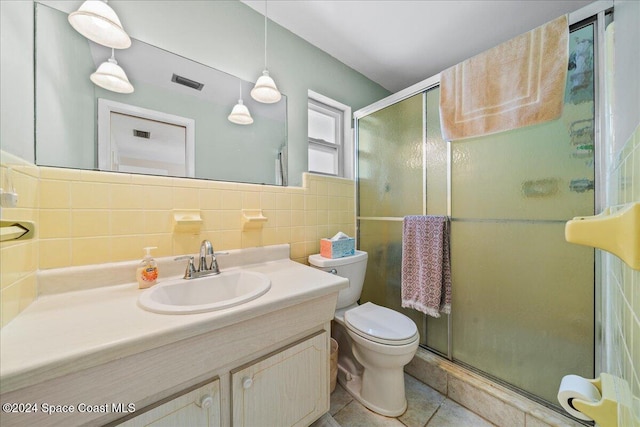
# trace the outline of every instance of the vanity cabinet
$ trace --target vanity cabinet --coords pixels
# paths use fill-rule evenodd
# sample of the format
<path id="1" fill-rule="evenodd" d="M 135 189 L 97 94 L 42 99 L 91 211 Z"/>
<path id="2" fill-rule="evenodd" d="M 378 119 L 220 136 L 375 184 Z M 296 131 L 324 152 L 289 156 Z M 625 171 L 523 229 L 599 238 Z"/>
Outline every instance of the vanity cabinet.
<path id="1" fill-rule="evenodd" d="M 102 412 L 83 411 L 48 413 L 2 413 L 2 427 L 69 425 L 122 425 L 256 427 L 307 426 L 329 410 L 329 331 L 336 304 L 338 289 L 331 288 L 332 292 L 309 297 L 290 297 L 275 309 L 261 311 L 260 305 L 250 313 L 231 310 L 227 312 L 244 318 L 214 318 L 213 328 L 205 316 L 195 315 L 191 323 L 186 324 L 190 336 L 177 338 L 175 334 L 146 337 L 122 349 L 95 353 L 90 367 L 78 368 L 84 359 L 64 361 L 64 364 L 48 365 L 42 372 L 10 378 L 2 377 L 0 402 L 32 402 L 60 406 L 82 403 L 127 409 Z M 130 317 L 149 317 L 134 311 L 127 320 L 127 325 L 136 323 Z M 176 323 L 190 318 L 167 318 Z M 153 340 L 155 345 L 148 349 L 145 340 Z M 322 274 L 321 279 L 334 279 L 333 275 Z M 119 304 L 139 311 L 134 304 Z M 150 316 L 156 323 L 165 319 L 155 316 Z M 205 405 L 201 403 L 206 396 L 212 396 Z M 67 323 L 54 326 L 62 331 Z M 135 405 L 135 412 L 131 412 L 129 405 Z"/>
<path id="2" fill-rule="evenodd" d="M 275 426 L 281 427 L 298 426 L 307 426 L 327 411 L 329 403 L 328 362 L 328 333 L 323 330 L 315 334 L 232 370 L 230 374 L 231 387 L 232 425 L 236 427 Z M 171 397 L 142 409 L 142 413 L 121 423 L 117 421 L 111 425 L 124 427 L 153 426 L 198 426 L 217 427 L 221 425 L 220 406 L 220 380 L 216 379 L 203 385 L 197 385 L 175 397 Z"/>
<path id="3" fill-rule="evenodd" d="M 134 427 L 151 426 L 155 427 L 166 426 L 183 426 L 220 427 L 220 381 L 217 379 L 174 398 L 170 398 L 165 402 L 154 405 L 150 409 L 142 408 L 143 413 L 117 425 L 124 427 Z"/>
<path id="4" fill-rule="evenodd" d="M 239 368 L 231 371 L 232 409 L 232 423 L 234 427 L 244 426 L 248 427 L 259 426 L 307 426 L 328 410 L 329 391 L 328 374 L 329 364 L 327 331 L 322 331 L 314 336 Z"/>

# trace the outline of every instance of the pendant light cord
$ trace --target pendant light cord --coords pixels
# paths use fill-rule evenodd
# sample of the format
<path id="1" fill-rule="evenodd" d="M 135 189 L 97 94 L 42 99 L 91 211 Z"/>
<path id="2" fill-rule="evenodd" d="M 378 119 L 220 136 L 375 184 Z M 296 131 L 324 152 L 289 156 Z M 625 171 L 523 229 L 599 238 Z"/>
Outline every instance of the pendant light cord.
<path id="1" fill-rule="evenodd" d="M 265 19 L 264 28 L 265 34 L 264 38 L 265 42 L 265 71 L 267 68 L 267 0 L 265 0 Z"/>

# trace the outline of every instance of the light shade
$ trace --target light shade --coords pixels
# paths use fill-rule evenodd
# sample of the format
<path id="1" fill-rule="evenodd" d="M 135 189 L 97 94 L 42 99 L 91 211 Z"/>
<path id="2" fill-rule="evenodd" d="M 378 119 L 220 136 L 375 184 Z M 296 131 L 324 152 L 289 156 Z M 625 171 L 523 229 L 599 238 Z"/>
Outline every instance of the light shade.
<path id="1" fill-rule="evenodd" d="M 239 99 L 237 104 L 233 107 L 231 114 L 228 116 L 228 120 L 232 122 L 237 124 L 244 125 L 252 124 L 253 120 L 247 107 L 243 104 L 243 100 Z"/>
<path id="2" fill-rule="evenodd" d="M 122 49 L 127 48 L 131 46 L 131 39 L 124 30 L 118 17 L 112 8 L 102 1 L 96 0 L 87 0 L 82 4 L 78 10 L 69 14 L 68 19 L 72 27 L 88 39 L 105 46 L 113 48 Z"/>
<path id="3" fill-rule="evenodd" d="M 107 61 L 102 63 L 94 73 L 90 77 L 91 81 L 98 86 L 111 91 L 121 93 L 132 93 L 134 89 L 127 77 L 123 69 L 118 65 L 116 60 L 112 57 Z"/>
<path id="4" fill-rule="evenodd" d="M 273 79 L 269 76 L 269 72 L 265 69 L 262 76 L 259 77 L 254 87 L 251 91 L 252 98 L 259 102 L 266 103 L 274 103 L 278 102 L 281 98 L 281 94 L 277 88 L 275 83 Z"/>

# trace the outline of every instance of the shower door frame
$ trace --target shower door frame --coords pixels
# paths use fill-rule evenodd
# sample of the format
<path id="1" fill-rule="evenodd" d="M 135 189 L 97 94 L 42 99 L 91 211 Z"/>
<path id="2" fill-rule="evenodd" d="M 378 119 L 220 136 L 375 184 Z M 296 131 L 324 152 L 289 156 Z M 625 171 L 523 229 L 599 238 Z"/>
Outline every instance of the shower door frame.
<path id="1" fill-rule="evenodd" d="M 594 171 L 595 188 L 594 208 L 597 213 L 604 209 L 606 201 L 606 179 L 605 171 L 611 148 L 609 142 L 606 117 L 604 67 L 605 17 L 613 8 L 613 0 L 601 0 L 568 15 L 570 30 L 574 30 L 593 23 L 594 27 L 594 58 L 596 62 L 594 69 Z M 355 173 L 356 181 L 360 175 L 358 167 L 359 147 L 359 120 L 373 113 L 419 94 L 423 96 L 423 133 L 422 147 L 423 189 L 422 214 L 427 215 L 427 196 L 426 192 L 427 178 L 426 163 L 427 165 L 426 92 L 440 85 L 440 75 L 439 73 L 359 110 L 354 112 L 355 154 Z M 601 278 L 602 255 L 597 250 L 594 257 L 594 347 L 593 351 L 595 372 L 601 372 L 603 364 L 603 351 L 601 315 L 602 311 Z M 447 188 L 447 216 L 452 217 L 452 142 L 447 140 L 447 163 L 446 176 Z M 359 195 L 359 186 L 355 185 L 357 242 L 360 240 L 360 220 L 401 221 L 404 218 L 392 217 L 360 217 Z M 447 355 L 426 345 L 420 346 L 453 361 L 452 316 L 448 314 L 447 323 Z M 423 316 L 423 330 L 426 330 L 426 316 Z M 484 372 L 483 375 L 492 377 Z"/>

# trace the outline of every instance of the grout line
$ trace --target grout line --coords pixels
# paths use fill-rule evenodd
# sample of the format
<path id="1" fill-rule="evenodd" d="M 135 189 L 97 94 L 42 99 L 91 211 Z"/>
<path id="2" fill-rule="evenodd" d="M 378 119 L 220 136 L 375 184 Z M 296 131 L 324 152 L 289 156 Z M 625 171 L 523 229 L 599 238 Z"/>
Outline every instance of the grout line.
<path id="1" fill-rule="evenodd" d="M 341 408 L 334 414 L 332 416 L 334 419 L 335 421 L 335 416 L 336 416 L 346 408 L 350 405 L 355 402 L 359 404 L 355 399 L 353 399 L 350 401 L 345 405 Z M 342 427 L 343 427 L 341 423 L 340 425 Z M 338 423 L 337 420 L 336 423 Z"/>
<path id="2" fill-rule="evenodd" d="M 433 418 L 434 418 L 441 408 L 443 404 L 448 398 L 445 395 L 445 399 L 439 404 L 437 408 L 433 413 L 429 419 L 428 419 L 424 425 L 424 427 L 427 427 Z"/>

